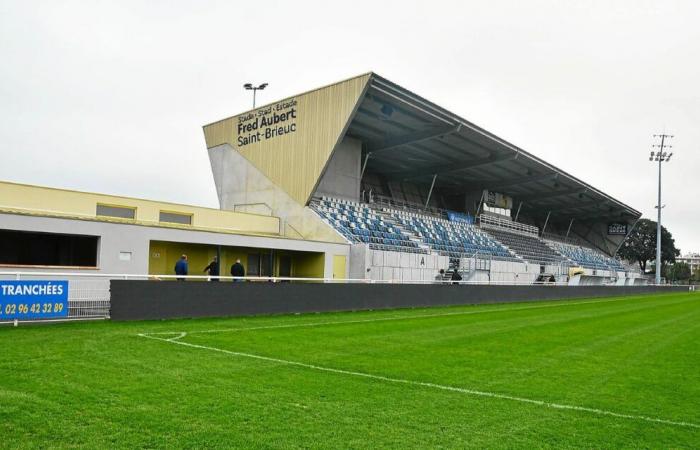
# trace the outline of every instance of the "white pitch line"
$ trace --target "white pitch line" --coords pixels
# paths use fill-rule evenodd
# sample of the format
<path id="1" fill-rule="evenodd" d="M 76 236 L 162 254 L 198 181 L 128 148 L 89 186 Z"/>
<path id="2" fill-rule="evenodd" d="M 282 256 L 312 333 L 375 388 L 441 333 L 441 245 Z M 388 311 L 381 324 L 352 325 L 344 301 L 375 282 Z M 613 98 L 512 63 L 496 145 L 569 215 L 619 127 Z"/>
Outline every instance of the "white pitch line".
<path id="1" fill-rule="evenodd" d="M 555 409 L 584 412 L 604 416 L 682 427 L 700 429 L 700 424 L 682 421 L 677 421 L 640 415 L 628 414 L 588 407 L 555 403 L 540 400 L 497 393 L 437 384 L 389 377 L 366 373 L 333 368 L 253 354 L 227 350 L 219 348 L 189 343 L 178 340 L 188 334 L 183 332 L 174 338 L 166 339 L 146 334 L 139 334 L 140 337 L 161 341 L 193 348 L 218 352 L 233 356 L 243 357 L 330 373 L 359 377 L 390 383 L 417 386 L 481 397 L 507 400 Z"/>
<path id="2" fill-rule="evenodd" d="M 366 319 L 299 323 L 279 325 L 273 325 L 239 328 L 231 328 L 188 331 L 187 334 L 197 334 L 235 332 L 263 330 L 321 326 L 330 325 L 353 324 L 400 320 L 408 320 L 426 318 L 480 314 L 549 308 L 604 303 L 613 303 L 630 300 L 630 298 L 623 299 L 562 303 L 510 308 L 502 308 L 472 311 L 462 311 L 456 312 L 424 314 L 396 316 Z M 154 332 L 140 333 L 154 336 L 159 335 L 168 335 L 180 333 L 171 331 L 169 332 Z"/>

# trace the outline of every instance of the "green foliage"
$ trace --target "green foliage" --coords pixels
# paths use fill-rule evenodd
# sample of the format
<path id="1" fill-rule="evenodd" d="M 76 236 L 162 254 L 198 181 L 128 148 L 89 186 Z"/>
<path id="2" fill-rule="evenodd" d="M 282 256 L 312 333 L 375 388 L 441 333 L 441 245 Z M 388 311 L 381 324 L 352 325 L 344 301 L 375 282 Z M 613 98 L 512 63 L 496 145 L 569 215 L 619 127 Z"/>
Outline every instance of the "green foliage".
<path id="1" fill-rule="evenodd" d="M 657 222 L 646 219 L 640 219 L 633 230 L 624 242 L 618 252 L 619 256 L 629 261 L 638 263 L 642 272 L 646 271 L 647 262 L 656 260 L 657 229 Z M 675 257 L 680 255 L 680 250 L 675 247 L 675 241 L 669 231 L 662 224 L 661 231 L 661 237 L 662 255 L 661 259 L 662 265 L 666 265 L 675 261 Z"/>
<path id="2" fill-rule="evenodd" d="M 700 282 L 700 267 L 694 271 L 694 272 L 692 276 L 691 281 Z"/>
<path id="3" fill-rule="evenodd" d="M 700 429 L 530 403 L 317 370 L 280 362 L 284 360 L 393 378 L 489 392 L 633 415 L 700 424 L 700 292 L 539 303 L 269 317 L 117 323 L 112 322 L 10 327 L 0 327 L 0 432 L 3 448 L 527 448 L 699 448 Z M 179 340 L 189 346 L 138 337 L 138 332 L 189 332 Z M 278 359 L 258 359 L 244 354 Z M 197 331 L 228 330 L 201 334 Z M 178 334 L 158 335 L 170 339 Z"/>
<path id="4" fill-rule="evenodd" d="M 667 273 L 667 277 L 671 280 L 675 281 L 682 280 L 689 280 L 691 276 L 691 272 L 690 267 L 687 263 L 683 262 L 678 262 L 669 266 Z"/>

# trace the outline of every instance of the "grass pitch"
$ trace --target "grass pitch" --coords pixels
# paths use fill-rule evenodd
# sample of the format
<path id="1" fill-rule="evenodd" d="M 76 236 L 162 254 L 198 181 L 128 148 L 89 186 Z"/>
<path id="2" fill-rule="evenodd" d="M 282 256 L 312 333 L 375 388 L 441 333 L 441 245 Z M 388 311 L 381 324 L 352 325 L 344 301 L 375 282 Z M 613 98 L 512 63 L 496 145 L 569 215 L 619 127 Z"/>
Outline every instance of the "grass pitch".
<path id="1" fill-rule="evenodd" d="M 519 304 L 268 317 L 127 323 L 80 323 L 0 329 L 0 447 L 171 448 L 179 447 L 298 448 L 508 448 L 619 447 L 700 448 L 700 293 L 662 295 Z"/>

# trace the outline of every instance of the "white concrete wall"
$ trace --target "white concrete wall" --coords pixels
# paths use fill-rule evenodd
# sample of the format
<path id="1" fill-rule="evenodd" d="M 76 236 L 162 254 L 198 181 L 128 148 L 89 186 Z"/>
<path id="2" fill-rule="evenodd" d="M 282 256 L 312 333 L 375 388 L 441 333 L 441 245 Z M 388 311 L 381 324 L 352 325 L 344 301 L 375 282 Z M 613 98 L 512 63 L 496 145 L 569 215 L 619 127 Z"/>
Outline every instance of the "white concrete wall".
<path id="1" fill-rule="evenodd" d="M 448 270 L 449 258 L 444 256 L 375 250 L 369 248 L 368 244 L 356 244 L 351 247 L 350 277 L 359 279 L 409 281 L 433 281 L 441 269 Z"/>
<path id="2" fill-rule="evenodd" d="M 280 217 L 281 234 L 286 237 L 331 242 L 348 242 L 338 232 L 321 220 L 315 212 L 297 202 L 283 190 L 273 183 L 260 171 L 228 144 L 224 144 L 208 150 L 214 178 L 221 209 L 271 215 Z"/>
<path id="3" fill-rule="evenodd" d="M 327 196 L 346 199 L 359 202 L 360 194 L 361 152 L 361 141 L 347 137 L 343 139 L 335 150 L 319 183 L 314 196 Z"/>
<path id="4" fill-rule="evenodd" d="M 484 282 L 523 283 L 530 283 L 536 280 L 539 274 L 540 266 L 517 261 L 484 260 L 471 258 L 462 258 L 460 261 L 460 270 L 465 271 L 466 273 L 465 281 Z M 483 270 L 484 267 L 491 268 L 488 270 Z"/>

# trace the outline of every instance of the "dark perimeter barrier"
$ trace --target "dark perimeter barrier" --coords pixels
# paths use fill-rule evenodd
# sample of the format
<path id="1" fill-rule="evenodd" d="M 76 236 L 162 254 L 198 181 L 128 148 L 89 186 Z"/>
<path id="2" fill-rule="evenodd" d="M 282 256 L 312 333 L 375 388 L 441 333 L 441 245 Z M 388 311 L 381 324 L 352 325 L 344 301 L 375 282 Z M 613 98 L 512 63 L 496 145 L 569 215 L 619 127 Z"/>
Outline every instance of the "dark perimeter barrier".
<path id="1" fill-rule="evenodd" d="M 687 286 L 533 286 L 493 285 L 388 284 L 292 283 L 245 282 L 241 283 L 171 282 L 138 280 L 111 280 L 111 311 L 110 316 L 112 320 L 138 320 L 182 318 L 240 316 L 276 314 L 365 310 L 516 302 L 618 296 L 689 291 Z"/>

